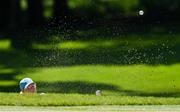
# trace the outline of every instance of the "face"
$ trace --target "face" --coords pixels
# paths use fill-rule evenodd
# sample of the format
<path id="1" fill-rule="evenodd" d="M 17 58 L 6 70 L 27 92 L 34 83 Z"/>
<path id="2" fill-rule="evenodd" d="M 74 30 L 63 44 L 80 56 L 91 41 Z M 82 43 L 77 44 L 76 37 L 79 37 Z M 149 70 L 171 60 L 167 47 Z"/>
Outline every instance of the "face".
<path id="1" fill-rule="evenodd" d="M 31 84 L 22 92 L 27 93 L 36 93 L 36 84 L 32 83 L 34 84 Z"/>

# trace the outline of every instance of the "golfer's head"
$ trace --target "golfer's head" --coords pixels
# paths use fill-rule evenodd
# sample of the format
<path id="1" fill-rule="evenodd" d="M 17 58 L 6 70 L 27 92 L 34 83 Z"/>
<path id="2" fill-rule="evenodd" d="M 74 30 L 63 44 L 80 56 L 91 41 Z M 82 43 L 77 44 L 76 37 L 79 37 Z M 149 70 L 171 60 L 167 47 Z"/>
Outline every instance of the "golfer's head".
<path id="1" fill-rule="evenodd" d="M 35 93 L 36 91 L 36 85 L 31 78 L 25 78 L 21 80 L 19 84 L 20 86 L 20 90 L 24 93 Z"/>

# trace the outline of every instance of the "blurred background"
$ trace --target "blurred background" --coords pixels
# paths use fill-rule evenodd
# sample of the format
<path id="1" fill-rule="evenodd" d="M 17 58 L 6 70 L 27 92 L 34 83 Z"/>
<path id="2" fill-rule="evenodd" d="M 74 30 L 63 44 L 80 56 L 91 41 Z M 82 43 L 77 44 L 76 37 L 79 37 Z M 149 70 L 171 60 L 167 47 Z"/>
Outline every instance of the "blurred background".
<path id="1" fill-rule="evenodd" d="M 2 0 L 0 4 L 0 92 L 18 92 L 18 84 L 19 80 L 24 77 L 32 77 L 39 85 L 39 91 L 43 91 L 65 93 L 85 93 L 89 94 L 100 88 L 105 90 L 123 93 L 130 95 L 163 95 L 164 92 L 166 96 L 179 95 L 180 85 L 179 87 L 178 69 L 180 61 L 180 31 L 179 22 L 180 0 L 92 0 Z M 49 86 L 49 89 L 45 88 L 44 85 Z M 158 66 L 165 66 L 164 69 Z M 140 10 L 144 14 L 139 14 Z M 135 78 L 128 78 L 133 76 Z M 132 65 L 138 65 L 138 67 Z M 117 66 L 114 68 L 111 66 Z M 159 83 L 156 85 L 152 84 Z M 160 77 L 163 73 L 164 75 Z"/>
<path id="2" fill-rule="evenodd" d="M 149 24 L 147 23 L 156 24 L 160 24 L 172 22 L 178 22 L 179 18 L 178 13 L 180 9 L 180 2 L 177 0 L 172 0 L 174 1 L 168 0 L 159 1 L 153 0 L 120 0 L 122 1 L 116 0 L 84 0 L 86 1 L 78 0 L 20 0 L 5 0 L 7 1 L 2 1 L 1 5 L 0 14 L 0 29 L 3 33 L 7 31 L 7 34 L 22 34 L 27 33 L 27 36 L 23 36 L 21 41 L 23 41 L 20 46 L 18 42 L 21 36 L 12 36 L 14 37 L 7 36 L 11 39 L 12 43 L 11 42 L 12 47 L 17 47 L 23 48 L 30 47 L 31 42 L 35 37 L 28 38 L 29 35 L 32 34 L 30 30 L 36 28 L 45 28 L 47 29 L 53 27 L 61 27 L 60 31 L 70 29 L 73 27 L 98 27 L 108 26 L 113 25 L 117 26 L 121 24 L 129 24 L 130 26 L 133 24 L 139 24 L 136 26 L 140 26 L 143 24 Z M 141 18 L 138 12 L 142 9 L 145 13 Z M 130 28 L 125 28 L 125 30 L 136 30 L 137 28 L 132 29 Z"/>
<path id="3" fill-rule="evenodd" d="M 180 6 L 179 8 L 180 2 L 177 0 L 172 0 L 174 1 L 168 0 L 159 1 L 153 0 L 119 0 L 84 0 L 86 1 L 78 0 L 5 0 L 7 1 L 2 1 L 0 11 L 0 28 L 1 32 L 7 34 L 17 35 L 19 36 L 4 36 L 11 39 L 11 46 L 15 48 L 26 48 L 31 46 L 31 41 L 35 39 L 31 35 L 29 40 L 28 36 L 32 34 L 30 30 L 36 28 L 47 29 L 53 27 L 60 27 L 60 31 L 70 29 L 77 27 L 82 28 L 95 27 L 99 27 L 110 26 L 115 25 L 115 27 L 119 25 L 125 24 L 129 24 L 130 26 L 134 24 L 138 24 L 137 27 L 143 25 L 141 24 L 146 24 L 151 23 L 150 27 L 151 26 L 159 24 L 167 23 L 171 22 L 176 24 L 179 20 L 179 15 Z M 26 36 L 22 36 L 21 44 L 17 43 L 21 38 L 18 34 L 27 34 Z M 137 28 L 128 27 L 123 30 L 136 30 Z M 139 16 L 139 11 L 142 10 L 146 13 L 142 16 Z M 36 31 L 40 34 L 39 31 L 35 30 L 32 32 Z M 149 27 L 145 29 L 150 29 Z M 47 38 L 46 36 L 42 38 Z M 132 27 L 136 27 L 135 25 Z"/>

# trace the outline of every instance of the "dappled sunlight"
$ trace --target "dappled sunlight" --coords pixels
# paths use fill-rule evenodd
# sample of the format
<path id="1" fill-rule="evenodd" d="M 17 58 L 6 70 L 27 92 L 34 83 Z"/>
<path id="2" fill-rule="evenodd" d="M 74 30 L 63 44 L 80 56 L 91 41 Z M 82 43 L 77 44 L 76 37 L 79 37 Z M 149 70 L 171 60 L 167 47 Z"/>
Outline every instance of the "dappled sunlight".
<path id="1" fill-rule="evenodd" d="M 8 68 L 2 68 L 0 72 L 1 73 L 9 73 L 14 72 L 14 69 Z"/>
<path id="2" fill-rule="evenodd" d="M 111 17 L 114 14 L 118 16 L 118 11 L 119 13 L 123 12 L 126 15 L 135 15 L 136 12 L 133 9 L 139 6 L 140 5 L 140 1 L 138 0 L 132 0 L 134 1 L 128 0 L 121 0 L 121 2 L 120 2 L 117 0 L 110 0 L 112 1 L 106 0 L 97 0 L 99 1 L 93 0 L 82 1 L 80 0 L 69 0 L 68 4 L 71 10 L 72 9 L 73 9 L 80 12 L 77 12 L 85 15 L 87 12 L 92 13 L 97 13 L 97 11 L 99 15 L 102 15 L 108 13 Z M 82 9 L 84 10 L 81 10 Z M 82 11 L 79 11 L 80 10 Z"/>
<path id="3" fill-rule="evenodd" d="M 81 41 L 83 40 L 79 40 L 71 41 L 73 40 L 67 41 L 66 41 L 58 43 L 47 43 L 49 44 L 43 43 L 45 44 L 39 43 L 33 43 L 32 48 L 35 49 L 55 49 L 85 49 L 89 50 L 93 49 L 97 49 L 102 48 L 100 49 L 106 48 L 121 49 L 123 52 L 123 50 L 134 49 L 140 49 L 148 47 L 155 47 L 159 45 L 164 45 L 164 47 L 171 47 L 175 45 L 180 43 L 180 41 L 176 40 L 173 40 L 167 36 L 164 35 L 165 38 L 167 38 L 163 40 L 159 39 L 159 35 L 145 35 L 146 37 L 146 39 L 140 35 L 136 35 L 131 34 L 133 35 L 129 35 L 129 38 L 121 39 L 116 39 L 118 38 L 112 39 L 99 39 L 87 40 Z"/>
<path id="4" fill-rule="evenodd" d="M 87 49 L 96 48 L 100 48 L 113 47 L 116 42 L 116 40 L 93 40 L 91 41 L 67 41 L 62 43 L 56 44 L 33 44 L 33 48 L 36 49 Z"/>
<path id="5" fill-rule="evenodd" d="M 112 40 L 96 40 L 92 41 L 76 41 L 72 42 L 74 41 L 68 42 L 66 42 L 58 45 L 60 46 L 57 48 L 66 49 L 86 49 L 90 48 L 88 49 L 95 48 L 100 48 L 113 47 L 115 43 L 115 39 L 114 41 Z"/>
<path id="6" fill-rule="evenodd" d="M 7 40 L 0 40 L 0 50 L 8 50 L 11 46 L 11 41 L 6 39 Z"/>
<path id="7" fill-rule="evenodd" d="M 14 80 L 5 81 L 1 80 L 0 85 L 0 91 L 2 92 L 3 91 L 1 87 L 3 87 L 7 89 L 9 89 L 5 87 L 9 86 L 13 86 L 18 84 L 18 82 Z M 16 89 L 19 89 L 17 88 L 13 88 L 15 89 L 14 90 L 9 90 L 9 92 L 13 91 Z M 2 77 L 1 74 L 0 76 Z"/>
<path id="8" fill-rule="evenodd" d="M 14 50 L 10 51 L 6 50 L 0 50 L 1 55 L 0 56 L 0 60 L 1 64 L 5 67 L 19 68 L 34 67 L 54 67 L 63 66 L 86 65 L 121 65 L 142 64 L 157 65 L 162 64 L 166 65 L 179 63 L 179 45 L 180 41 L 177 39 L 178 35 L 174 37 L 176 39 L 167 38 L 164 40 L 160 38 L 156 35 L 147 36 L 147 38 L 141 38 L 141 35 L 130 35 L 126 38 L 104 39 L 78 40 L 68 40 L 61 42 L 56 42 L 55 44 L 51 43 L 46 44 L 34 42 L 32 46 L 34 48 L 26 51 L 24 50 Z M 6 44 L 8 42 L 4 41 L 2 42 Z M 8 58 L 8 61 L 4 60 Z"/>
<path id="9" fill-rule="evenodd" d="M 39 92 L 51 92 L 71 94 L 71 93 L 86 94 L 94 94 L 95 91 L 99 89 L 103 91 L 107 94 L 131 96 L 164 96 L 169 97 L 176 96 L 180 96 L 179 92 L 180 88 L 179 70 L 180 65 L 179 50 L 179 42 L 180 44 L 179 34 L 175 34 L 172 36 L 164 34 L 148 33 L 139 34 L 131 33 L 124 37 L 116 35 L 107 34 L 103 32 L 92 33 L 94 30 L 90 31 L 83 31 L 73 35 L 75 39 L 64 39 L 63 35 L 50 35 L 48 41 L 39 39 L 32 41 L 30 49 L 25 50 L 13 49 L 9 50 L 11 43 L 9 40 L 0 40 L 0 80 L 0 91 L 5 92 L 19 92 L 18 82 L 25 77 L 31 77 L 37 84 Z M 88 38 L 92 36 L 94 38 Z"/>
<path id="10" fill-rule="evenodd" d="M 17 73 L 14 69 L 6 68 L 0 68 L 0 91 L 5 91 L 2 89 L 3 87 L 6 88 L 8 86 L 13 86 L 18 84 L 17 79 L 16 81 L 16 76 L 19 75 L 21 75 Z M 16 89 L 18 88 L 13 88 Z"/>
<path id="11" fill-rule="evenodd" d="M 41 84 L 39 88 L 44 88 L 44 86 L 49 86 L 55 82 L 60 85 L 61 87 L 63 82 L 68 84 L 67 80 L 68 81 L 73 83 L 74 82 L 81 82 L 92 83 L 112 85 L 116 86 L 121 90 L 127 90 L 127 92 L 131 90 L 134 91 L 144 92 L 149 93 L 167 93 L 178 92 L 180 89 L 179 71 L 178 71 L 180 64 L 175 64 L 173 65 L 161 65 L 157 66 L 143 65 L 131 65 L 123 66 L 91 65 L 86 65 L 67 67 L 62 67 L 40 68 L 35 68 L 33 73 L 28 72 L 25 74 L 17 77 L 15 78 L 20 80 L 20 79 L 24 77 L 29 77 L 33 78 L 35 82 L 43 82 L 44 84 L 45 85 Z M 58 91 L 63 92 L 63 88 Z M 64 89 L 67 90 L 66 86 L 64 86 Z M 78 88 L 82 86 L 78 84 Z M 84 88 L 85 86 L 82 85 L 83 86 L 84 90 L 88 88 Z M 102 88 L 98 88 L 102 90 L 104 89 Z M 52 88 L 51 91 L 53 91 Z M 71 86 L 73 85 L 68 85 Z M 76 91 L 75 89 L 74 92 Z"/>
<path id="12" fill-rule="evenodd" d="M 166 0 L 162 1 L 152 0 L 13 0 L 3 0 L 0 5 L 0 97 L 0 105 L 29 106 L 57 106 L 100 105 L 156 105 L 179 104 L 180 100 L 180 23 L 178 15 L 180 10 L 180 0 Z"/>

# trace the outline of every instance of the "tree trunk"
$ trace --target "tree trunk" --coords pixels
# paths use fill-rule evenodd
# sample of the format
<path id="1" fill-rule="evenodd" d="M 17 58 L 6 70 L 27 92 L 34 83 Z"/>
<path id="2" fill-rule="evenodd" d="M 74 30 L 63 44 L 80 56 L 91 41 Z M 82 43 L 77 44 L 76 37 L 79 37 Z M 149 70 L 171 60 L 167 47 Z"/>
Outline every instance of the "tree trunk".
<path id="1" fill-rule="evenodd" d="M 58 22 L 66 20 L 68 20 L 69 13 L 68 8 L 67 0 L 54 0 L 54 19 L 55 17 Z"/>
<path id="2" fill-rule="evenodd" d="M 43 7 L 42 0 L 28 0 L 28 16 L 29 20 L 28 21 L 29 25 L 40 25 L 44 22 L 43 13 Z"/>
<path id="3" fill-rule="evenodd" d="M 20 1 L 18 0 L 3 0 L 2 2 L 1 0 L 0 9 L 0 23 L 1 27 L 11 28 L 12 29 L 18 26 L 18 24 L 20 21 Z"/>
<path id="4" fill-rule="evenodd" d="M 9 20 L 9 26 L 11 29 L 15 29 L 19 26 L 21 17 L 19 16 L 21 16 L 20 11 L 20 0 L 10 0 L 10 10 L 9 17 L 8 22 Z"/>

